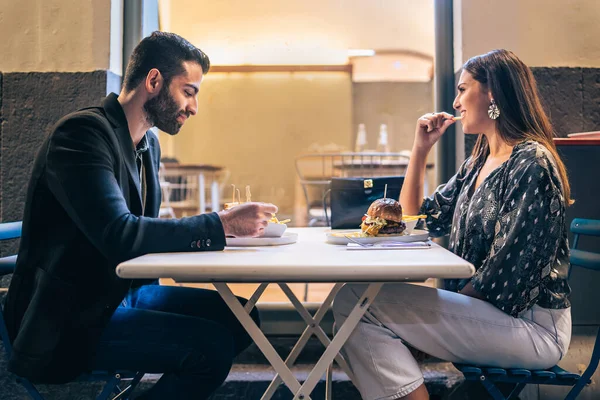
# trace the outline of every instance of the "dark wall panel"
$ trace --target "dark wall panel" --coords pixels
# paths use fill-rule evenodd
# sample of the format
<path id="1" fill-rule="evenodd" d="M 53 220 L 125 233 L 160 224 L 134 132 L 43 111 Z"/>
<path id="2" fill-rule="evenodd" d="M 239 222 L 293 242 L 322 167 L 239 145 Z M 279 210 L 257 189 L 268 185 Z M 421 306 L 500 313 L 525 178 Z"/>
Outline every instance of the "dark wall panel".
<path id="1" fill-rule="evenodd" d="M 0 221 L 10 221 L 21 220 L 29 176 L 34 158 L 42 142 L 55 122 L 68 113 L 84 107 L 98 104 L 107 93 L 108 89 L 118 90 L 119 77 L 107 71 L 95 71 L 91 72 L 65 73 L 43 73 L 39 72 L 13 73 L 3 73 L 0 86 Z M 14 251 L 15 245 L 9 249 L 0 247 L 0 252 Z"/>

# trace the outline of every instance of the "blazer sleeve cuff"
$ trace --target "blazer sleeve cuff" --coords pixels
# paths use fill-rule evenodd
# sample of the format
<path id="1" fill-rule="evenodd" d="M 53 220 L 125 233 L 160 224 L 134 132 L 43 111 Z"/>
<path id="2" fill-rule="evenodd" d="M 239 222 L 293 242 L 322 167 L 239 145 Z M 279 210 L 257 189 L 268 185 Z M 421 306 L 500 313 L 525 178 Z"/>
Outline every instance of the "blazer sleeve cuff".
<path id="1" fill-rule="evenodd" d="M 198 232 L 197 238 L 191 241 L 189 251 L 219 251 L 224 249 L 226 242 L 224 230 L 220 218 L 216 212 L 208 213 L 198 217 L 204 219 L 204 229 Z"/>

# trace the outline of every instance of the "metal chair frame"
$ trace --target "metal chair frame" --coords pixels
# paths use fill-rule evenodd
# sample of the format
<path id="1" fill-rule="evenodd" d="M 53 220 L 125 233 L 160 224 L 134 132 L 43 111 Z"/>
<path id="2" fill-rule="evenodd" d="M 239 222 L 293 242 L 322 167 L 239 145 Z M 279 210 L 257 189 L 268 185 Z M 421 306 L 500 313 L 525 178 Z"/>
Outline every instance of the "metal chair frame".
<path id="1" fill-rule="evenodd" d="M 456 368 L 460 370 L 468 381 L 480 381 L 494 400 L 515 399 L 527 384 L 536 384 L 573 386 L 564 400 L 575 400 L 585 386 L 591 382 L 591 378 L 598 366 L 600 358 L 600 329 L 597 334 L 591 358 L 587 368 L 581 375 L 567 371 L 557 365 L 546 370 L 531 370 L 519 368 L 506 369 L 491 367 L 484 367 L 459 364 L 455 364 Z M 600 220 L 582 219 L 574 219 L 571 224 L 570 229 L 574 236 L 570 257 L 569 277 L 573 266 L 577 266 L 596 271 L 600 271 L 600 253 L 577 249 L 580 235 L 595 236 L 600 236 Z M 504 396 L 496 386 L 495 382 L 504 382 L 517 384 L 508 396 Z"/>
<path id="2" fill-rule="evenodd" d="M 145 373 L 119 370 L 117 371 L 94 371 L 83 374 L 77 378 L 74 382 L 106 382 L 102 392 L 97 396 L 96 400 L 126 400 L 143 377 Z M 21 236 L 22 222 L 12 222 L 10 223 L 0 223 L 0 241 L 5 240 L 16 239 Z M 6 324 L 4 318 L 2 305 L 0 303 L 0 335 L 7 358 L 9 358 L 12 351 L 12 345 L 10 341 Z M 0 277 L 14 272 L 17 256 L 14 255 L 0 258 Z M 24 387 L 31 398 L 35 400 L 44 400 L 43 397 L 31 382 L 25 378 L 16 376 L 17 383 Z M 127 381 L 128 385 L 122 387 Z"/>

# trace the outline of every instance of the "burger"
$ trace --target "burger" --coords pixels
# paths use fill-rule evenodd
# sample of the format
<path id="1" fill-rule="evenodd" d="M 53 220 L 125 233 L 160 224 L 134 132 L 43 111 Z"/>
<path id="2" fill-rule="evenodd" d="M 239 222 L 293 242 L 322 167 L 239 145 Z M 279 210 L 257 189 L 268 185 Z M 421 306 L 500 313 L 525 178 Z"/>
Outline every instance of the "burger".
<path id="1" fill-rule="evenodd" d="M 399 202 L 390 198 L 382 198 L 374 201 L 370 206 L 362 221 L 361 228 L 364 233 L 369 236 L 383 236 L 402 235 L 406 227 L 405 223 L 402 221 L 403 217 L 402 208 Z"/>

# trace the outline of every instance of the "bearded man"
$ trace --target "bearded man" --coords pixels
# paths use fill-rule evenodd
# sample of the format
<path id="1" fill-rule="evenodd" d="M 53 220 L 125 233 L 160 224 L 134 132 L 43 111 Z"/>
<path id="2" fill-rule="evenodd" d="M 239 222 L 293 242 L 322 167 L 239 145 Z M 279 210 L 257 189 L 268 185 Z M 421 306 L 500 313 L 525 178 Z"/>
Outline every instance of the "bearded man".
<path id="1" fill-rule="evenodd" d="M 178 35 L 155 31 L 135 48 L 128 64 L 121 94 L 108 95 L 100 106 L 83 109 L 67 115 L 56 124 L 37 155 L 28 187 L 18 259 L 7 297 L 5 314 L 13 347 L 9 370 L 36 383 L 61 383 L 70 381 L 83 372 L 94 370 L 129 370 L 163 374 L 160 380 L 139 399 L 206 399 L 226 378 L 234 357 L 251 343 L 251 339 L 215 291 L 158 285 L 157 281 L 132 281 L 118 278 L 114 271 L 118 263 L 149 253 L 223 250 L 226 235 L 242 237 L 259 235 L 277 208 L 272 204 L 248 203 L 230 210 L 178 219 L 158 219 L 161 195 L 158 177 L 160 150 L 156 136 L 149 129 L 154 126 L 169 134 L 176 134 L 188 118 L 197 113 L 199 85 L 211 66 L 206 54 Z M 255 310 L 252 318 L 259 320 Z"/>

